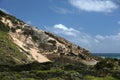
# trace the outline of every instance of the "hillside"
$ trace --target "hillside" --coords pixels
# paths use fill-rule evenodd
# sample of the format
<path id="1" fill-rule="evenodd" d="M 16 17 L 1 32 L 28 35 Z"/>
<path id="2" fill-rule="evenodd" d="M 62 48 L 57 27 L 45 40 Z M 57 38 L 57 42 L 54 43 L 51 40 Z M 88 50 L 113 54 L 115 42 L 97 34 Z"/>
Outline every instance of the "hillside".
<path id="1" fill-rule="evenodd" d="M 0 80 L 120 80 L 120 60 L 116 59 L 104 59 L 94 56 L 87 50 L 68 41 L 63 38 L 51 33 L 34 27 L 29 25 L 13 16 L 4 12 L 0 10 Z"/>
<path id="2" fill-rule="evenodd" d="M 93 65 L 96 64 L 97 60 L 96 61 L 92 55 L 91 55 L 89 51 L 66 40 L 53 34 L 49 32 L 44 31 L 40 29 L 38 29 L 29 25 L 18 19 L 12 16 L 1 11 L 0 12 L 0 19 L 1 29 L 0 34 L 2 34 L 6 35 L 4 36 L 1 35 L 0 37 L 2 37 L 6 39 L 6 43 L 5 44 L 7 47 L 6 47 L 4 48 L 1 53 L 6 54 L 8 51 L 9 52 L 7 56 L 10 55 L 10 57 L 14 60 L 13 62 L 25 63 L 32 62 L 36 61 L 41 63 L 44 62 L 54 61 L 54 54 L 55 56 L 55 57 L 64 56 L 68 57 L 69 58 L 74 59 L 74 60 L 82 62 L 89 65 L 89 64 Z M 17 58 L 17 55 L 21 55 L 21 58 Z M 11 48 L 11 50 L 7 49 L 8 46 L 9 48 Z M 7 51 L 6 53 L 4 49 L 5 49 L 6 48 Z M 16 49 L 14 51 L 12 49 L 13 49 Z M 15 53 L 16 55 L 16 56 L 14 55 Z M 52 56 L 52 57 L 49 56 L 53 55 Z"/>

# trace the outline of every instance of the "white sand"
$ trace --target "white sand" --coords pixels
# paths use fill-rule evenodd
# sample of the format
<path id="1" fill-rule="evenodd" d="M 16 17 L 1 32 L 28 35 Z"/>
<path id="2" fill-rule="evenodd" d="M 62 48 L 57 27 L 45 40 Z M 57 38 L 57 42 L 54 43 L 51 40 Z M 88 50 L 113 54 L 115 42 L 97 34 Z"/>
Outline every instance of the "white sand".
<path id="1" fill-rule="evenodd" d="M 10 34 L 10 35 L 14 41 L 14 43 L 18 45 L 20 47 L 27 52 L 30 52 L 28 53 L 32 56 L 27 55 L 29 58 L 30 59 L 34 58 L 35 60 L 41 63 L 46 62 L 50 62 L 50 60 L 46 58 L 46 57 L 39 53 L 38 54 L 38 49 L 36 48 L 30 48 L 30 50 L 28 50 L 22 46 L 26 45 L 23 43 L 23 42 L 12 36 L 12 34 Z M 30 58 L 31 57 L 33 58 Z"/>

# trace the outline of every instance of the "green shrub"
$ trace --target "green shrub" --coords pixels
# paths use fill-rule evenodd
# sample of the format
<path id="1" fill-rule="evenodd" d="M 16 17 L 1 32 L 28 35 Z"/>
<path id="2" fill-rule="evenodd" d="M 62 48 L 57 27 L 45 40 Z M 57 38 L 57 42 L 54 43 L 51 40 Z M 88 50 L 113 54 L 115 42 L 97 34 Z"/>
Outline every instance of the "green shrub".
<path id="1" fill-rule="evenodd" d="M 11 30 L 14 34 L 16 31 L 16 29 L 12 27 Z"/>
<path id="2" fill-rule="evenodd" d="M 58 77 L 64 74 L 64 71 L 62 70 L 46 70 L 44 71 L 37 71 L 36 75 L 40 77 L 41 78 L 47 78 L 54 77 Z"/>
<path id="3" fill-rule="evenodd" d="M 56 45 L 56 41 L 54 40 L 50 40 L 47 42 L 54 44 L 52 45 Z"/>
<path id="4" fill-rule="evenodd" d="M 6 16 L 7 14 L 0 10 L 0 15 L 2 16 Z"/>
<path id="5" fill-rule="evenodd" d="M 0 15 L 0 20 L 2 20 L 2 17 Z"/>
<path id="6" fill-rule="evenodd" d="M 7 25 L 4 25 L 0 20 L 0 31 L 8 32 L 10 29 Z"/>
<path id="7" fill-rule="evenodd" d="M 46 80 L 62 80 L 64 79 L 56 78 L 50 78 L 48 79 Z"/>
<path id="8" fill-rule="evenodd" d="M 109 59 L 105 59 L 101 61 L 96 64 L 95 67 L 97 69 L 103 69 L 116 70 L 119 68 L 118 62 L 114 61 L 116 60 Z"/>
<path id="9" fill-rule="evenodd" d="M 25 79 L 21 79 L 24 80 L 36 80 L 32 78 L 23 78 Z"/>
<path id="10" fill-rule="evenodd" d="M 84 80 L 118 80 L 116 79 L 115 78 L 110 76 L 104 77 L 98 77 L 90 76 L 86 76 L 85 75 Z"/>

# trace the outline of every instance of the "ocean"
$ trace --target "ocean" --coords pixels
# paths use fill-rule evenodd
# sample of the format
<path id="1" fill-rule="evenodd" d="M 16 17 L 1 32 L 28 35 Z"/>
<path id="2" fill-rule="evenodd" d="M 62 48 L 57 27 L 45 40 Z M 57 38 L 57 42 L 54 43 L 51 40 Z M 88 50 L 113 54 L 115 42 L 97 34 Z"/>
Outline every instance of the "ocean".
<path id="1" fill-rule="evenodd" d="M 120 59 L 120 53 L 93 53 L 93 55 L 105 58 L 111 58 L 116 59 L 114 58 Z"/>

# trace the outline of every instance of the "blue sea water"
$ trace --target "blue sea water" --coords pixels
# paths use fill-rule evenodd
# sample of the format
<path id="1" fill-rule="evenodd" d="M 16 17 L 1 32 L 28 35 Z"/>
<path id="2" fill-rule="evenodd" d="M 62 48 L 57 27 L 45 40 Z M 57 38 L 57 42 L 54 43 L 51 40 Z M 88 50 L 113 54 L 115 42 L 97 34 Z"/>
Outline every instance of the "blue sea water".
<path id="1" fill-rule="evenodd" d="M 115 58 L 120 59 L 120 53 L 93 53 L 93 55 L 105 58 Z"/>

